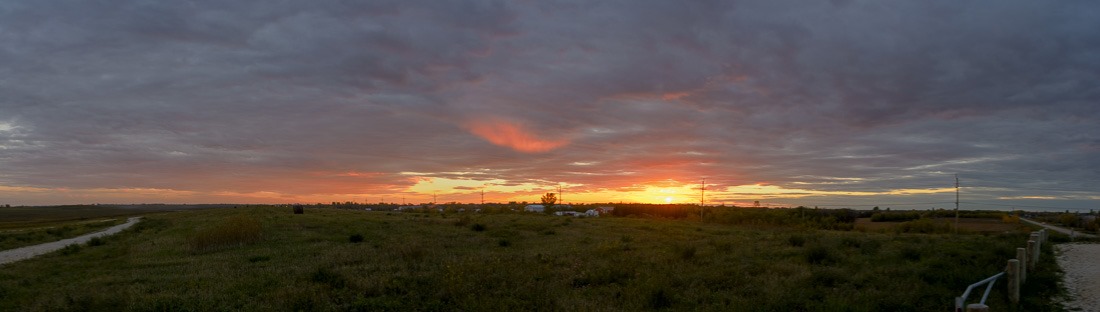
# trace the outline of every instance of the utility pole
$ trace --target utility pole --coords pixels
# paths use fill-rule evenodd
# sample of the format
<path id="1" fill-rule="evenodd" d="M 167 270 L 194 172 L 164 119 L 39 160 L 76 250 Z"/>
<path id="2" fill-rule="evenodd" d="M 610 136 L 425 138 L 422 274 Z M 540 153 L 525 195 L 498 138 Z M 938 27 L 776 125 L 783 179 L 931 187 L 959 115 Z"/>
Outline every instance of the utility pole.
<path id="1" fill-rule="evenodd" d="M 704 206 L 705 204 L 705 178 L 704 178 L 701 183 L 701 189 L 700 206 Z"/>
<path id="2" fill-rule="evenodd" d="M 432 203 L 435 204 L 437 203 L 437 192 L 433 192 L 433 199 Z"/>
<path id="3" fill-rule="evenodd" d="M 482 189 L 481 192 L 481 205 L 484 205 L 484 189 Z"/>
<path id="4" fill-rule="evenodd" d="M 955 174 L 955 185 L 956 191 L 955 212 L 956 212 L 955 219 L 955 231 L 956 235 L 958 233 L 959 225 L 959 183 L 958 176 L 959 175 Z"/>
<path id="5" fill-rule="evenodd" d="M 703 178 L 701 183 L 701 187 L 700 208 L 700 219 L 701 223 L 703 221 L 703 217 L 705 204 L 705 178 Z"/>
<path id="6" fill-rule="evenodd" d="M 561 184 L 559 182 L 558 187 L 558 202 L 563 205 L 565 204 L 563 196 Z"/>

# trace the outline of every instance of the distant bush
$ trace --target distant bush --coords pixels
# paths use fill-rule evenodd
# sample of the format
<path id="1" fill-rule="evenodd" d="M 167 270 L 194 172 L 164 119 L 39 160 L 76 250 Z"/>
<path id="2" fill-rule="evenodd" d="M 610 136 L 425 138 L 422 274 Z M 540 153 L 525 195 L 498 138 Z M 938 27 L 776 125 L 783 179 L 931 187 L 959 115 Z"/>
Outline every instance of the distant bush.
<path id="1" fill-rule="evenodd" d="M 293 213 L 296 214 L 304 214 L 304 207 L 301 205 L 294 205 L 293 208 Z"/>
<path id="2" fill-rule="evenodd" d="M 879 212 L 872 214 L 871 219 L 872 222 L 899 222 L 915 220 L 921 218 L 921 214 L 917 212 Z"/>
<path id="3" fill-rule="evenodd" d="M 476 223 L 470 226 L 471 230 L 479 232 L 484 231 L 486 230 L 486 226 L 484 224 Z"/>
<path id="4" fill-rule="evenodd" d="M 897 231 L 903 233 L 921 233 L 925 234 L 944 233 L 949 233 L 952 231 L 952 227 L 948 224 L 944 223 L 938 223 L 931 219 L 925 218 L 904 222 L 896 227 Z"/>
<path id="5" fill-rule="evenodd" d="M 503 247 L 507 247 L 511 245 L 511 243 L 508 239 L 502 238 L 498 240 L 498 246 Z"/>
<path id="6" fill-rule="evenodd" d="M 193 251 L 198 252 L 212 251 L 221 248 L 239 246 L 255 242 L 261 239 L 262 231 L 262 227 L 260 222 L 252 218 L 244 216 L 231 217 L 212 227 L 201 230 L 191 236 L 190 243 Z"/>
<path id="7" fill-rule="evenodd" d="M 354 243 L 358 243 L 363 242 L 364 238 L 364 236 L 360 234 L 354 234 L 349 236 L 349 242 Z"/>

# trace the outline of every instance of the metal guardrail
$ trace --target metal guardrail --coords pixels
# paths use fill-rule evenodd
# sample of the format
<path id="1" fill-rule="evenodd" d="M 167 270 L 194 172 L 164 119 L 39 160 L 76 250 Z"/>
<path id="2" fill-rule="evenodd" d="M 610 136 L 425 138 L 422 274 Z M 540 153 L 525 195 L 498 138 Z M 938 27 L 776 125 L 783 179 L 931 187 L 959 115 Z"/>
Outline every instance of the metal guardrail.
<path id="1" fill-rule="evenodd" d="M 988 283 L 988 285 L 979 303 L 984 305 L 987 298 L 996 280 L 1005 274 L 1005 272 L 1001 272 L 988 278 L 973 284 L 967 287 L 962 296 L 956 298 L 955 311 L 960 312 L 964 311 L 966 307 L 965 301 L 968 297 L 974 288 Z"/>

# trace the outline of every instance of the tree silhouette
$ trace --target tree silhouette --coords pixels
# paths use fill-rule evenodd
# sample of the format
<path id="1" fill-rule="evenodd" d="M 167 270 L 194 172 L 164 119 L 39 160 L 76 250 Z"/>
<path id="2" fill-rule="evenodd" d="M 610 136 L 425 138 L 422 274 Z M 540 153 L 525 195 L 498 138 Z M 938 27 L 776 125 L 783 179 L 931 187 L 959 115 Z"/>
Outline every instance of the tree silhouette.
<path id="1" fill-rule="evenodd" d="M 541 197 L 541 204 L 545 206 L 547 208 L 551 208 L 557 201 L 557 197 L 555 193 L 547 193 Z"/>

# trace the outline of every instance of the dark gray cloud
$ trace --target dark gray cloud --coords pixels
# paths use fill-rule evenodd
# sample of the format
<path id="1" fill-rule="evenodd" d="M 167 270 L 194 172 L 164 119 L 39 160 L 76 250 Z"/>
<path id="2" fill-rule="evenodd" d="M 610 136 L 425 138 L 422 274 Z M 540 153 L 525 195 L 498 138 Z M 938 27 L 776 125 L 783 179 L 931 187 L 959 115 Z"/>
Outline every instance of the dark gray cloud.
<path id="1" fill-rule="evenodd" d="M 111 1 L 0 2 L 0 186 L 16 189 L 156 189 L 189 192 L 192 201 L 233 198 L 221 193 L 268 193 L 291 198 L 330 194 L 411 194 L 416 175 L 511 185 L 568 183 L 581 190 L 621 190 L 670 181 L 690 182 L 705 176 L 719 187 L 759 183 L 808 192 L 882 192 L 949 187 L 958 172 L 975 196 L 996 203 L 1000 198 L 1051 197 L 1050 205 L 1095 206 L 1100 178 L 1100 35 L 1100 6 L 1087 1 L 1040 2 L 1002 1 L 884 3 L 876 1 L 792 2 L 781 1 L 621 2 L 559 1 L 374 1 L 356 4 L 343 1 Z M 787 199 L 788 203 L 896 201 L 877 196 Z M 8 190 L 0 201 L 43 202 Z M 919 202 L 941 202 L 944 193 L 899 198 Z M 727 200 L 748 199 L 731 190 Z"/>

